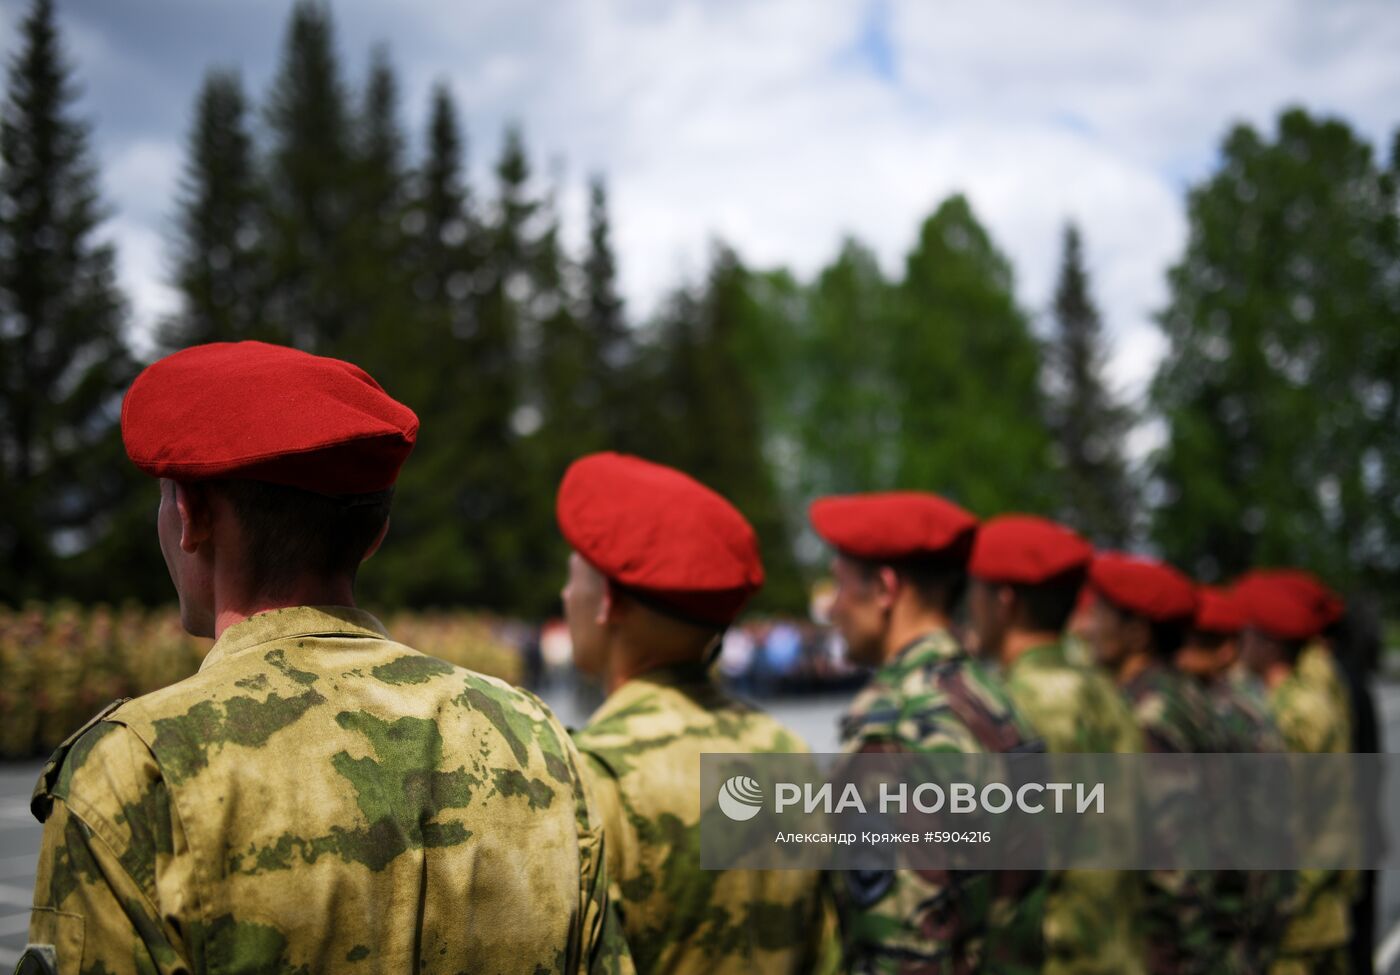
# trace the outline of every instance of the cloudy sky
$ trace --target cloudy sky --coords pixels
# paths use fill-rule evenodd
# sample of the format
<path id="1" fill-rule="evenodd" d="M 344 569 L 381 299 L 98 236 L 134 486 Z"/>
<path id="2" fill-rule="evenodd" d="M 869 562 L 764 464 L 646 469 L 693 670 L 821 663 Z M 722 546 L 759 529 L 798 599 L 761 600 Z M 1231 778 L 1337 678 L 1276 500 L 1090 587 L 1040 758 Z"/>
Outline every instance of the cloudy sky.
<path id="1" fill-rule="evenodd" d="M 1210 170 L 1225 128 L 1240 120 L 1270 129 L 1280 107 L 1293 103 L 1342 116 L 1387 148 L 1400 115 L 1400 7 L 1392 2 L 1038 0 L 965 2 L 870 0 L 603 2 L 598 0 L 332 0 L 341 52 L 357 85 L 374 42 L 385 41 L 402 77 L 405 120 L 419 143 L 429 88 L 438 78 L 450 82 L 464 114 L 478 187 L 508 119 L 522 121 L 533 155 L 565 180 L 564 210 L 580 236 L 583 178 L 595 170 L 609 176 L 624 287 L 635 315 L 645 315 L 665 288 L 702 267 L 708 239 L 722 236 L 755 266 L 786 264 L 806 275 L 831 258 L 845 233 L 864 239 L 894 273 L 921 220 L 947 193 L 964 191 L 1016 267 L 1019 300 L 1036 313 L 1049 302 L 1063 221 L 1072 217 L 1084 227 L 1095 290 L 1115 342 L 1112 376 L 1128 393 L 1138 391 L 1161 352 L 1151 315 L 1164 301 L 1164 270 L 1184 244 L 1184 190 Z M 67 46 L 84 88 L 82 110 L 92 121 L 123 274 L 140 331 L 171 306 L 165 245 L 194 92 L 208 66 L 236 66 L 257 98 L 266 90 L 280 48 L 289 0 L 58 0 Z M 0 39 L 9 51 L 25 0 L 0 0 Z"/>

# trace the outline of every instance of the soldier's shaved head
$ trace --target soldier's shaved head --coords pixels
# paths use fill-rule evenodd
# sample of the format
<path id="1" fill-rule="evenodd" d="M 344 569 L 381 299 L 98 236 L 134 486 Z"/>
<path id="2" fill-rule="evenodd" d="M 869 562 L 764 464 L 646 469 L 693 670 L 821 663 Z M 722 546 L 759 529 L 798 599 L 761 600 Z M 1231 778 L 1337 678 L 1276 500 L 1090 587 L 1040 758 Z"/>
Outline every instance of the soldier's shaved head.
<path id="1" fill-rule="evenodd" d="M 601 680 L 608 690 L 649 670 L 679 662 L 701 661 L 714 646 L 720 631 L 715 625 L 682 619 L 608 578 L 575 551 L 569 557 L 567 581 L 560 595 L 573 646 L 573 663 L 580 671 Z"/>

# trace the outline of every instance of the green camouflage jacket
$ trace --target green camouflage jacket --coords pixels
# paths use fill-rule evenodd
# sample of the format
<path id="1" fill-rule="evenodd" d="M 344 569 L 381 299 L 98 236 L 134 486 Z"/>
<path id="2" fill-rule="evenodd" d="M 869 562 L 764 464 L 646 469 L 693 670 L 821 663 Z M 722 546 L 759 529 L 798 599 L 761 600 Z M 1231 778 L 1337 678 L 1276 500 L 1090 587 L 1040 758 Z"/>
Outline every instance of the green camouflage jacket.
<path id="1" fill-rule="evenodd" d="M 1006 667 L 1006 685 L 1012 699 L 1053 753 L 1140 753 L 1143 749 L 1142 736 L 1126 703 L 1106 674 L 1096 668 L 1070 662 L 1064 644 L 1054 643 L 1026 650 Z M 1076 870 L 1053 874 L 1045 911 L 1046 975 L 1130 975 L 1144 971 L 1144 946 L 1138 924 L 1143 893 L 1141 880 L 1137 872 Z"/>
<path id="2" fill-rule="evenodd" d="M 1270 968 L 1289 918 L 1296 875 L 1290 871 L 1221 871 L 1215 875 L 1216 895 L 1222 905 L 1220 938 L 1225 944 L 1226 957 L 1221 971 L 1233 975 L 1262 975 Z M 1271 715 L 1262 684 L 1246 675 L 1219 677 L 1202 685 L 1218 717 L 1225 736 L 1224 750 L 1236 754 L 1280 753 L 1287 749 Z M 1247 801 L 1239 813 L 1246 818 L 1240 828 L 1251 828 L 1277 814 L 1275 808 L 1248 808 L 1249 789 L 1241 789 Z"/>
<path id="3" fill-rule="evenodd" d="M 971 972 L 1027 973 L 1040 971 L 1044 961 L 1043 927 L 1046 878 L 1042 873 L 1009 872 L 896 871 L 853 871 L 832 875 L 833 891 L 840 913 L 845 962 L 852 972 L 936 973 L 955 975 Z M 938 630 L 910 643 L 882 666 L 852 704 L 841 724 L 845 751 L 972 752 L 1044 751 L 1044 744 L 1013 705 L 999 679 L 984 665 L 970 657 L 949 633 Z"/>
<path id="4" fill-rule="evenodd" d="M 1301 870 L 1298 875 L 1298 888 L 1292 905 L 1293 916 L 1287 927 L 1282 944 L 1282 959 L 1336 948 L 1345 945 L 1350 937 L 1349 907 L 1354 879 L 1352 872 L 1331 870 Z M 1346 753 L 1350 747 L 1347 718 L 1330 695 L 1300 671 L 1296 670 L 1273 689 L 1269 699 L 1275 722 L 1289 751 L 1305 753 Z M 1352 788 L 1348 782 L 1333 784 L 1338 793 Z"/>
<path id="5" fill-rule="evenodd" d="M 32 806 L 44 825 L 30 935 L 34 944 L 54 945 L 62 973 L 269 972 L 631 970 L 631 962 L 608 900 L 602 836 L 567 733 L 535 697 L 392 642 L 376 619 L 358 609 L 297 607 L 258 614 L 225 630 L 193 677 L 110 710 L 60 748 L 42 774 Z"/>
<path id="6" fill-rule="evenodd" d="M 766 714 L 723 693 L 709 678 L 705 667 L 696 664 L 659 669 L 631 680 L 611 694 L 583 729 L 573 733 L 603 819 L 614 898 L 639 973 L 809 972 L 835 930 L 823 911 L 816 871 L 708 871 L 700 869 L 700 756 L 704 753 L 806 753 L 806 744 Z"/>
<path id="7" fill-rule="evenodd" d="M 1229 926 L 1229 902 L 1217 889 L 1216 874 L 1204 871 L 1146 871 L 1143 922 L 1146 937 L 1148 970 L 1156 975 L 1219 971 L 1228 952 L 1228 941 L 1220 932 Z M 1154 661 L 1122 686 L 1142 733 L 1148 753 L 1212 753 L 1226 750 L 1226 735 L 1206 693 L 1192 680 Z M 1165 807 L 1180 813 L 1184 812 L 1164 795 Z"/>

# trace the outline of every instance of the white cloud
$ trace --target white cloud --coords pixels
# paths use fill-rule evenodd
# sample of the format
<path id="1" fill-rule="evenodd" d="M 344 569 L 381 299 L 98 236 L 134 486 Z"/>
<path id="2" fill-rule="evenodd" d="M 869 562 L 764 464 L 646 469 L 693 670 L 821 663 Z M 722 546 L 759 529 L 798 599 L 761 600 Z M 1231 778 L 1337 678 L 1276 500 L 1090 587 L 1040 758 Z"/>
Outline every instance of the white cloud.
<path id="1" fill-rule="evenodd" d="M 431 0 L 341 0 L 334 7 L 351 79 L 361 79 L 369 44 L 385 38 L 402 73 L 405 111 L 419 145 L 429 85 L 449 77 L 468 123 L 478 195 L 489 192 L 489 168 L 504 121 L 519 118 L 536 161 L 562 156 L 569 162 L 561 202 L 573 241 L 581 239 L 582 177 L 597 169 L 609 175 L 624 288 L 635 314 L 645 314 L 682 273 L 699 274 L 711 235 L 721 235 L 759 266 L 782 263 L 808 274 L 833 255 L 845 231 L 867 240 L 894 273 L 922 218 L 949 192 L 964 190 L 1016 267 L 1020 302 L 1037 311 L 1050 299 L 1063 221 L 1072 217 L 1083 227 L 1095 291 L 1114 337 L 1113 381 L 1140 394 L 1164 347 L 1150 317 L 1165 301 L 1164 271 L 1185 240 L 1183 188 L 1207 172 L 1226 127 L 1240 118 L 1266 128 L 1289 102 L 1343 115 L 1383 145 L 1400 116 L 1400 11 L 1378 0 L 1322 5 L 1299 0 L 1130 4 L 1109 0 L 1002 0 L 853 4 L 804 0 L 545 3 L 541 0 L 484 0 L 468 5 Z M 127 106 L 141 91 L 91 90 L 111 198 L 121 210 L 122 271 L 142 318 L 168 307 L 160 245 L 178 172 L 179 143 L 189 110 L 131 122 Z M 257 49 L 233 50 L 201 32 L 186 32 L 180 69 L 130 54 L 151 24 L 96 23 L 93 11 L 71 10 L 82 73 L 144 88 L 156 72 L 192 100 L 204 63 L 247 62 L 255 96 L 280 45 L 283 5 L 264 2 L 244 16 L 267 22 Z M 862 43 L 879 43 L 883 22 L 891 64 Z M 226 20 L 237 0 L 223 0 L 206 8 Z M 19 0 L 0 0 L 0 21 L 13 16 Z M 128 119 L 126 130 L 102 127 L 108 117 Z"/>

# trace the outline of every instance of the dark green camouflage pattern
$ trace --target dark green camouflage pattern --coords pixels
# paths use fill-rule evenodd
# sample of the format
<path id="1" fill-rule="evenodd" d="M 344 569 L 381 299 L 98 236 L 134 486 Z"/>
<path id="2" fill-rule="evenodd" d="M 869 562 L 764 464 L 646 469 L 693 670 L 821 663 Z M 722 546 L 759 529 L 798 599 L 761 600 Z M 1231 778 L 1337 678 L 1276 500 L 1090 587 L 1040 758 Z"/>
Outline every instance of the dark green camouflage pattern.
<path id="1" fill-rule="evenodd" d="M 902 871 L 832 874 L 832 890 L 840 912 L 844 960 L 850 971 L 958 975 L 971 972 L 1028 973 L 1040 971 L 1044 961 L 1043 923 L 1047 885 L 1043 873 L 1009 872 Z M 971 753 L 1043 750 L 1044 745 L 1010 700 L 999 679 L 985 666 L 970 657 L 949 633 L 937 630 L 909 644 L 883 665 L 853 703 L 842 721 L 843 748 L 849 752 Z"/>
<path id="2" fill-rule="evenodd" d="M 1216 874 L 1204 871 L 1146 871 L 1143 915 L 1143 927 L 1146 939 L 1148 971 L 1156 975 L 1172 975 L 1183 972 L 1213 972 L 1222 970 L 1228 950 L 1220 932 L 1230 927 L 1229 901 L 1217 892 Z M 1154 661 L 1121 686 L 1143 735 L 1148 753 L 1212 753 L 1226 750 L 1227 736 L 1210 701 L 1195 681 Z M 1174 809 L 1167 794 L 1164 804 L 1147 814 L 1157 816 Z M 1154 827 L 1168 836 L 1171 827 L 1156 823 Z"/>

